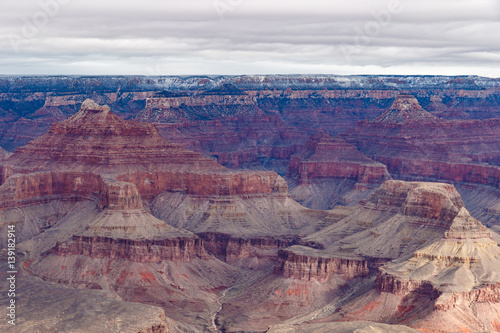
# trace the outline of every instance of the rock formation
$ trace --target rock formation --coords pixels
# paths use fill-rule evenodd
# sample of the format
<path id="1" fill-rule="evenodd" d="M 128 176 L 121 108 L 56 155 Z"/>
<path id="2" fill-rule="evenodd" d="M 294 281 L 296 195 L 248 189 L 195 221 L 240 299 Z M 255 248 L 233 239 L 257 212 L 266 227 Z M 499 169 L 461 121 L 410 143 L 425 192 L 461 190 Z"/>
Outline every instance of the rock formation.
<path id="1" fill-rule="evenodd" d="M 319 179 L 353 179 L 358 183 L 364 184 L 379 183 L 385 181 L 388 176 L 386 167 L 380 163 L 375 162 L 356 150 L 354 146 L 347 144 L 343 139 L 335 139 L 325 132 L 321 132 L 310 137 L 305 146 L 305 149 L 299 153 L 292 156 L 290 162 L 287 174 L 290 177 L 297 176 L 301 185 Z"/>
<path id="2" fill-rule="evenodd" d="M 428 112 L 423 109 L 420 105 L 418 101 L 414 96 L 410 95 L 398 95 L 395 99 L 390 108 L 385 112 L 374 120 L 377 122 L 392 123 L 403 123 L 414 122 L 418 121 L 423 122 L 430 120 L 436 120 L 437 118 Z"/>
<path id="3" fill-rule="evenodd" d="M 437 119 L 422 109 L 414 97 L 405 95 L 397 98 L 393 104 L 384 114 L 372 121 L 362 121 L 357 123 L 354 133 L 342 135 L 347 141 L 353 144 L 362 152 L 371 158 L 386 165 L 390 173 L 402 177 L 419 177 L 419 179 L 433 179 L 489 185 L 498 189 L 500 185 L 500 169 L 499 165 L 500 157 L 500 123 L 499 119 L 477 120 L 447 120 Z"/>
<path id="4" fill-rule="evenodd" d="M 341 139 L 335 138 L 324 132 L 319 132 L 309 138 L 303 150 L 291 157 L 287 173 L 287 177 L 292 185 L 290 192 L 294 199 L 312 208 L 323 209 L 333 208 L 337 203 L 348 204 L 350 197 L 355 197 L 359 200 L 367 197 L 370 192 L 366 190 L 375 188 L 390 177 L 385 166 L 370 159 L 360 152 L 352 145 Z"/>
<path id="5" fill-rule="evenodd" d="M 299 280 L 324 282 L 330 280 L 334 274 L 340 275 L 346 279 L 351 279 L 362 276 L 367 276 L 369 272 L 368 261 L 361 257 L 345 258 L 330 256 L 303 246 L 294 246 L 285 250 L 280 250 L 279 254 L 280 264 L 275 267 L 275 273 L 283 276 L 283 278 L 290 278 Z"/>
<path id="6" fill-rule="evenodd" d="M 345 253 L 380 259 L 392 259 L 411 254 L 416 250 L 440 238 L 449 227 L 455 217 L 464 205 L 457 191 L 452 185 L 439 183 L 409 182 L 391 180 L 386 182 L 366 199 L 356 206 L 336 209 L 332 212 L 338 211 L 345 216 L 340 221 L 327 227 L 320 231 L 310 235 L 304 239 L 315 244 L 321 244 L 325 249 L 326 253 L 341 255 Z"/>
<path id="7" fill-rule="evenodd" d="M 475 331 L 484 330 L 489 331 L 497 329 L 498 316 L 500 312 L 500 248 L 497 243 L 492 237 L 492 233 L 477 220 L 463 207 L 453 220 L 451 225 L 442 238 L 428 246 L 417 251 L 410 259 L 393 261 L 380 268 L 381 272 L 375 284 L 377 290 L 405 296 L 410 293 L 420 293 L 424 286 L 434 290 L 434 295 L 432 299 L 434 310 L 431 316 L 417 321 L 417 327 L 439 330 L 444 322 L 448 330 L 458 330 L 462 327 L 456 324 L 458 312 L 466 313 L 471 317 L 467 322 L 468 329 Z M 490 308 L 486 313 L 482 313 L 477 309 L 486 306 Z"/>
<path id="8" fill-rule="evenodd" d="M 31 143 L 16 150 L 14 154 L 3 164 L 3 171 L 4 179 L 9 175 L 15 173 L 24 173 L 42 170 L 81 171 L 99 173 L 118 174 L 142 171 L 158 171 L 167 167 L 172 171 L 190 165 L 191 170 L 201 169 L 222 170 L 222 166 L 200 154 L 188 151 L 181 146 L 170 143 L 160 136 L 154 125 L 123 120 L 111 112 L 108 106 L 101 107 L 91 100 L 85 100 L 80 111 L 66 120 L 53 124 L 47 133 Z"/>
<path id="9" fill-rule="evenodd" d="M 500 307 L 499 285 L 500 249 L 496 240 L 500 238 L 468 213 L 453 185 L 395 181 L 389 181 L 362 203 L 355 214 L 349 213 L 354 208 L 343 208 L 346 218 L 320 232 L 305 239 L 315 243 L 316 249 L 310 247 L 294 246 L 281 251 L 281 260 L 275 269 L 285 277 L 307 281 L 329 281 L 339 277 L 376 276 L 372 286 L 367 278 L 357 287 L 352 286 L 344 290 L 344 302 L 334 301 L 323 307 L 289 320 L 290 324 L 308 323 L 328 327 L 337 321 L 369 320 L 393 324 L 404 324 L 423 332 L 462 332 L 499 331 Z M 394 260 L 384 265 L 377 250 L 384 251 L 384 245 L 397 251 L 392 252 Z M 300 329 L 307 327 L 277 325 L 272 329 Z M 366 219 L 377 211 L 385 211 L 376 219 Z M 343 227 L 342 223 L 349 218 L 356 221 Z M 361 209 L 371 209 L 372 214 L 363 214 Z M 395 220 L 406 219 L 403 224 L 394 224 Z M 349 230 L 345 227 L 353 228 L 357 225 L 358 230 Z M 377 229 L 386 223 L 386 229 Z M 334 234 L 341 240 L 335 241 Z M 384 240 L 384 234 L 390 235 Z M 407 237 L 401 241 L 400 237 Z"/>
<path id="10" fill-rule="evenodd" d="M 296 212 L 304 209 L 289 200 L 286 182 L 274 172 L 258 171 L 231 171 L 199 153 L 191 152 L 179 145 L 170 143 L 161 137 L 153 125 L 122 120 L 111 112 L 108 107 L 102 107 L 87 99 L 83 104 L 81 111 L 64 121 L 54 124 L 46 135 L 19 149 L 2 165 L 2 181 L 6 183 L 0 194 L 5 193 L 4 207 L 9 202 L 17 206 L 19 200 L 29 200 L 57 194 L 88 198 L 97 195 L 102 207 L 113 205 L 127 209 L 141 208 L 141 200 L 151 200 L 163 192 L 162 198 L 154 201 L 153 210 L 177 226 L 187 226 L 190 222 L 179 216 L 185 209 L 191 209 L 184 204 L 172 212 L 169 207 L 168 213 L 173 218 L 164 215 L 162 207 L 177 204 L 168 200 L 178 200 L 179 195 L 204 210 L 226 205 L 236 200 L 238 208 L 224 207 L 228 210 L 236 209 L 232 217 L 226 214 L 230 222 L 255 220 L 260 219 L 261 215 L 250 218 L 245 218 L 245 202 L 262 201 L 254 206 L 255 214 L 264 214 L 273 205 L 271 197 L 282 203 L 283 211 L 288 204 Z M 289 233 L 289 228 L 311 227 L 310 220 L 295 218 L 292 222 L 288 217 L 282 218 L 276 215 L 275 232 Z M 221 231 L 225 228 L 202 228 L 199 218 L 206 219 L 210 213 L 195 215 L 191 223 L 193 231 Z M 240 228 L 243 233 L 252 232 L 251 228 Z M 215 204 L 205 205 L 211 196 Z M 53 170 L 42 172 L 38 170 Z"/>
<path id="11" fill-rule="evenodd" d="M 148 302 L 163 307 L 170 317 L 198 328 L 208 326 L 211 307 L 215 306 L 217 298 L 213 291 L 232 284 L 237 272 L 213 256 L 224 251 L 224 260 L 246 268 L 268 267 L 274 263 L 278 248 L 296 243 L 299 234 L 314 232 L 336 217 L 327 212 L 310 211 L 290 199 L 285 181 L 273 171 L 230 171 L 213 160 L 169 142 L 160 136 L 154 125 L 123 120 L 111 112 L 108 106 L 103 107 L 87 99 L 79 112 L 66 120 L 53 124 L 47 134 L 17 150 L 1 164 L 0 215 L 7 218 L 1 224 L 2 231 L 14 222 L 19 233 L 19 250 L 25 254 L 24 266 L 28 272 L 46 280 L 83 288 L 112 290 L 126 301 Z M 214 255 L 205 251 L 204 240 L 186 229 L 198 232 L 213 233 L 227 243 L 223 249 L 219 241 L 208 242 L 207 247 Z M 289 237 L 290 241 L 275 241 L 282 236 Z M 28 215 L 31 211 L 36 215 L 31 221 Z M 179 294 L 175 289 L 189 289 Z M 187 299 L 191 306 L 181 305 Z M 207 272 L 217 272 L 217 278 Z M 46 210 L 45 216 L 36 212 Z M 199 309 L 205 314 L 197 317 Z"/>
<path id="12" fill-rule="evenodd" d="M 24 318 L 21 329 L 33 324 L 53 330 L 100 329 L 99 324 L 82 322 L 80 314 L 99 319 L 85 310 L 96 302 L 95 313 L 116 318 L 107 328 L 148 332 L 175 331 L 265 331 L 269 327 L 291 331 L 407 329 L 380 324 L 404 324 L 423 331 L 500 331 L 498 264 L 500 236 L 483 227 L 475 218 L 497 231 L 499 218 L 500 141 L 498 115 L 498 80 L 477 77 L 285 76 L 213 77 L 136 77 L 0 78 L 0 145 L 9 150 L 18 149 L 11 155 L 0 148 L 0 244 L 5 248 L 8 225 L 16 224 L 20 277 L 24 286 L 20 310 L 40 314 Z M 59 308 L 43 301 L 48 294 L 71 310 L 56 318 Z M 294 197 L 319 211 L 300 206 L 288 193 L 288 185 Z M 135 318 L 130 311 L 148 311 L 149 317 Z M 387 170 L 394 177 L 418 182 L 388 181 Z M 448 180 L 455 185 L 419 181 L 428 180 Z M 289 185 L 278 175 L 288 172 Z M 81 289 L 76 294 L 60 284 Z M 31 275 L 46 279 L 41 286 Z M 253 171 L 234 170 L 249 166 Z M 372 322 L 334 323 L 357 320 Z M 141 119 L 149 124 L 123 119 Z M 342 134 L 333 138 L 323 133 Z"/>
<path id="13" fill-rule="evenodd" d="M 386 182 L 358 205 L 353 207 L 337 207 L 330 212 L 337 218 L 329 226 L 302 239 L 299 243 L 279 250 L 272 275 L 265 275 L 252 282 L 250 290 L 237 286 L 229 293 L 230 300 L 228 306 L 221 311 L 220 316 L 224 327 L 230 327 L 236 330 L 247 326 L 259 331 L 264 324 L 280 323 L 276 316 L 294 323 L 322 321 L 341 320 L 343 315 L 350 320 L 360 319 L 378 321 L 391 324 L 402 323 L 385 317 L 356 315 L 359 310 L 373 299 L 377 300 L 374 289 L 374 280 L 380 266 L 392 259 L 405 258 L 422 248 L 429 246 L 454 230 L 454 221 L 459 218 L 464 206 L 460 196 L 452 185 L 439 183 L 409 182 L 391 180 Z M 426 283 L 417 288 L 419 292 L 418 297 L 437 297 L 438 291 Z M 400 293 L 404 293 L 406 287 L 400 286 Z M 391 307 L 392 303 L 385 304 L 380 306 Z M 400 294 L 393 297 L 405 297 Z"/>

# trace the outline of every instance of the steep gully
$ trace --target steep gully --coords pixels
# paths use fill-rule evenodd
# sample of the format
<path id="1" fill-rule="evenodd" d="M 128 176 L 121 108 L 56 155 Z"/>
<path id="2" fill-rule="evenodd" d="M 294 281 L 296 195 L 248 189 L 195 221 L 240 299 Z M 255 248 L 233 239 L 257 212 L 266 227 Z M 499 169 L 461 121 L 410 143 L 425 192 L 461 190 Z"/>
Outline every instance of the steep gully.
<path id="1" fill-rule="evenodd" d="M 219 325 L 217 323 L 217 318 L 222 309 L 224 303 L 220 301 L 223 300 L 226 296 L 227 292 L 228 292 L 234 288 L 236 288 L 233 286 L 222 291 L 222 295 L 217 298 L 217 303 L 219 306 L 215 313 L 212 316 L 212 325 L 213 329 L 217 332 L 223 332 L 219 329 Z"/>

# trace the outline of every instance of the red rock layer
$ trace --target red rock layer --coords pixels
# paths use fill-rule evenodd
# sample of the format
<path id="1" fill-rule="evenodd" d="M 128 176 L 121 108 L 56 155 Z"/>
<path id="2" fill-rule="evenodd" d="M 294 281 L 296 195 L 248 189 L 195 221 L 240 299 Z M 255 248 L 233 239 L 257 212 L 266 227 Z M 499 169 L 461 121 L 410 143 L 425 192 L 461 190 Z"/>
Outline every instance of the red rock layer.
<path id="1" fill-rule="evenodd" d="M 88 172 L 119 175 L 116 179 L 135 184 L 143 199 L 151 199 L 156 195 L 165 191 L 181 191 L 188 194 L 199 195 L 243 195 L 260 193 L 287 192 L 286 184 L 275 172 L 239 172 L 229 171 L 215 161 L 205 157 L 201 154 L 190 151 L 177 144 L 173 144 L 160 137 L 154 125 L 123 120 L 112 113 L 107 106 L 102 107 L 87 99 L 83 104 L 81 110 L 69 119 L 52 125 L 48 133 L 24 147 L 18 149 L 2 166 L 2 178 L 3 182 L 14 173 L 28 173 L 42 169 L 77 172 Z M 132 202 L 116 202 L 117 207 L 128 206 L 131 210 L 135 206 L 140 207 L 139 197 L 120 185 L 120 191 L 131 192 L 126 195 Z M 115 189 L 108 191 L 105 197 L 116 197 Z M 65 187 L 77 186 L 76 179 Z M 56 187 L 54 193 L 60 193 Z"/>
<path id="2" fill-rule="evenodd" d="M 299 145 L 303 145 L 306 140 L 307 136 L 304 132 L 288 125 L 278 116 L 260 114 L 256 115 L 247 115 L 227 117 L 215 120 L 198 121 L 190 121 L 174 124 L 158 124 L 160 134 L 171 141 L 184 145 L 186 148 L 211 154 L 217 158 L 218 162 L 228 167 L 237 168 L 258 163 L 263 159 L 270 158 L 281 160 L 288 162 L 289 157 L 296 152 Z"/>
<path id="3" fill-rule="evenodd" d="M 477 289 L 473 290 L 469 292 L 459 292 L 450 293 L 446 299 L 440 299 L 436 302 L 434 306 L 434 310 L 439 311 L 447 311 L 456 307 L 463 304 L 469 305 L 476 303 L 500 303 L 500 283 L 484 285 Z"/>
<path id="4" fill-rule="evenodd" d="M 433 286 L 431 282 L 425 281 L 401 280 L 393 276 L 388 274 L 378 274 L 375 283 L 374 287 L 377 291 L 381 292 L 385 292 L 403 296 L 413 292 L 429 296 L 431 300 L 437 299 L 441 294 L 441 292 Z"/>
<path id="5" fill-rule="evenodd" d="M 28 172 L 51 169 L 56 170 L 87 171 L 116 174 L 133 171 L 149 171 L 161 169 L 168 166 L 169 169 L 180 168 L 220 170 L 225 169 L 213 160 L 207 158 L 200 154 L 186 150 L 182 146 L 168 142 L 160 136 L 154 125 L 129 121 L 124 120 L 113 114 L 107 106 L 102 107 L 90 100 L 86 100 L 82 105 L 82 109 L 76 114 L 66 120 L 53 124 L 47 133 L 28 145 L 17 149 L 13 155 L 3 164 L 11 173 Z"/>
<path id="6" fill-rule="evenodd" d="M 280 262 L 276 265 L 274 270 L 275 274 L 281 275 L 285 278 L 289 278 L 308 281 L 315 281 L 324 282 L 329 280 L 333 274 L 337 274 L 349 279 L 368 275 L 369 272 L 368 263 L 365 259 L 350 259 L 331 257 L 312 256 L 299 254 L 286 250 L 279 250 L 279 256 Z"/>
<path id="7" fill-rule="evenodd" d="M 312 136 L 307 142 L 303 151 L 291 157 L 287 175 L 289 177 L 297 177 L 300 184 L 306 184 L 317 179 L 355 179 L 357 182 L 366 184 L 373 183 L 380 183 L 384 181 L 388 178 L 387 168 L 382 164 L 374 161 L 367 157 L 356 149 L 353 145 L 347 143 L 341 139 L 335 139 L 325 132 L 321 132 Z"/>
<path id="8" fill-rule="evenodd" d="M 150 262 L 157 263 L 163 260 L 178 262 L 188 262 L 197 257 L 204 259 L 208 258 L 203 246 L 203 242 L 200 238 L 186 237 L 178 237 L 170 239 L 158 240 L 142 240 L 118 239 L 103 237 L 94 237 L 78 236 L 74 235 L 71 241 L 56 244 L 56 245 L 50 252 L 61 256 L 70 255 L 82 255 L 95 258 L 128 259 L 128 260 L 143 263 Z"/>
<path id="9" fill-rule="evenodd" d="M 456 120 L 452 121 L 437 119 L 431 116 L 420 107 L 415 99 L 410 96 L 404 102 L 396 100 L 393 105 L 385 114 L 373 121 L 362 121 L 357 123 L 354 133 L 343 135 L 346 140 L 356 146 L 359 150 L 375 160 L 385 164 L 390 172 L 401 176 L 434 178 L 458 182 L 469 182 L 500 187 L 500 119 L 476 120 Z"/>
<path id="10" fill-rule="evenodd" d="M 24 204 L 30 203 L 41 202 L 52 196 L 69 196 L 77 198 L 98 198 L 104 183 L 101 177 L 95 174 L 79 172 L 37 172 L 28 174 L 17 174 L 9 177 L 6 183 L 0 187 L 0 208 L 17 207 Z"/>
<path id="11" fill-rule="evenodd" d="M 418 121 L 433 120 L 437 118 L 423 109 L 420 105 L 418 101 L 414 96 L 410 95 L 398 95 L 389 109 L 380 116 L 376 118 L 375 122 L 402 123 L 413 121 Z"/>
<path id="12" fill-rule="evenodd" d="M 6 183 L 0 189 L 0 209 L 12 207 L 18 207 L 23 205 L 44 202 L 56 196 L 62 196 L 77 199 L 87 199 L 99 201 L 101 208 L 107 208 L 115 210 L 119 210 L 138 209 L 142 208 L 142 201 L 135 185 L 131 183 L 122 182 L 111 179 L 105 178 L 97 174 L 80 172 L 50 172 L 37 172 L 26 174 L 16 174 L 8 178 Z"/>
<path id="13" fill-rule="evenodd" d="M 203 233 L 198 234 L 204 241 L 204 247 L 209 253 L 220 257 L 229 262 L 235 259 L 243 259 L 247 258 L 258 257 L 259 255 L 256 250 L 270 250 L 284 248 L 298 243 L 299 241 L 298 237 L 288 237 L 284 236 L 280 237 L 259 237 L 244 239 L 246 238 L 238 238 L 227 234 L 217 233 Z"/>
<path id="14" fill-rule="evenodd" d="M 142 197 L 147 200 L 152 198 L 160 193 L 165 191 L 178 192 L 195 195 L 229 195 L 266 194 L 276 192 L 283 193 L 287 193 L 287 185 L 285 181 L 274 172 L 264 171 L 236 171 L 212 172 L 208 170 L 205 172 L 171 172 L 167 171 L 147 172 L 141 172 L 121 175 L 116 178 L 119 180 L 132 183 L 136 185 Z"/>
<path id="15" fill-rule="evenodd" d="M 385 164 L 390 172 L 404 176 L 415 177 L 425 177 L 439 179 L 456 182 L 464 182 L 478 184 L 489 185 L 500 189 L 500 166 L 484 164 L 464 163 L 457 163 L 431 160 L 413 159 L 406 159 L 402 157 L 382 157 L 373 157 Z"/>
<path id="16" fill-rule="evenodd" d="M 386 182 L 375 192 L 370 197 L 367 202 L 379 207 L 390 206 L 400 208 L 402 214 L 421 218 L 447 222 L 444 226 L 448 229 L 452 221 L 458 213 L 460 208 L 464 207 L 463 201 L 453 185 L 448 184 L 413 182 L 408 182 L 391 180 Z"/>

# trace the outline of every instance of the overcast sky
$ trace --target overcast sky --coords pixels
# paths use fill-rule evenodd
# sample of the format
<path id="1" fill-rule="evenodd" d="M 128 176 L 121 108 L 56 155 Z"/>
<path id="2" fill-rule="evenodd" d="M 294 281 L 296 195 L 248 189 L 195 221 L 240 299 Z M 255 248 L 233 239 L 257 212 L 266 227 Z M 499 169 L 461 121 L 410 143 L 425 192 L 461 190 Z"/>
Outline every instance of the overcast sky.
<path id="1" fill-rule="evenodd" d="M 175 0 L 24 0 L 16 1 L 0 0 L 0 74 L 126 74 L 149 75 L 218 74 L 419 74 L 500 76 L 500 0 Z"/>

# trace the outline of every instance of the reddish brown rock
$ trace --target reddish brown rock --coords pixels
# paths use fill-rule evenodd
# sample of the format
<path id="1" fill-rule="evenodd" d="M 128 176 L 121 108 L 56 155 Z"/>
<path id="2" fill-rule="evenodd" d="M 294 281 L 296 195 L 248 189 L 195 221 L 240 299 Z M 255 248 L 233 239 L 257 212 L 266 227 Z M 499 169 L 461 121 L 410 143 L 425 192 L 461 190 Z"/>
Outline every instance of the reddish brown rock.
<path id="1" fill-rule="evenodd" d="M 106 208 L 120 210 L 137 209 L 142 208 L 141 198 L 134 184 L 117 181 L 111 178 L 92 173 L 76 172 L 39 171 L 39 172 L 24 174 L 16 174 L 7 178 L 7 182 L 0 188 L 0 208 L 19 207 L 25 205 L 31 205 L 36 203 L 49 201 L 57 197 L 63 197 L 67 199 L 78 200 L 85 200 L 94 199 L 99 201 L 102 208 Z"/>
<path id="2" fill-rule="evenodd" d="M 499 119 L 477 120 L 447 120 L 437 119 L 429 114 L 419 106 L 415 98 L 408 96 L 402 96 L 396 100 L 391 108 L 383 115 L 373 121 L 362 121 L 357 123 L 354 133 L 343 136 L 348 142 L 353 144 L 362 152 L 375 160 L 385 164 L 390 173 L 406 177 L 416 177 L 482 184 L 500 187 L 500 169 L 499 165 L 500 157 L 500 123 Z"/>
<path id="3" fill-rule="evenodd" d="M 284 173 L 289 159 L 306 140 L 306 133 L 288 125 L 277 115 L 265 115 L 261 112 L 257 115 L 245 115 L 226 117 L 215 120 L 200 120 L 190 121 L 174 124 L 157 124 L 161 135 L 176 143 L 183 144 L 186 148 L 212 155 L 217 158 L 218 162 L 230 168 L 239 168 L 256 166 L 262 164 L 274 170 Z"/>
<path id="4" fill-rule="evenodd" d="M 0 188 L 0 209 L 34 204 L 38 202 L 46 202 L 59 197 L 78 199 L 89 199 L 94 196 L 97 199 L 104 185 L 102 178 L 96 174 L 81 172 L 58 172 L 40 171 L 27 174 L 17 174 L 9 176 L 6 181 Z"/>
<path id="5" fill-rule="evenodd" d="M 317 209 L 330 209 L 338 205 L 353 205 L 365 198 L 381 183 L 390 178 L 386 166 L 369 158 L 360 152 L 352 145 L 339 138 L 333 138 L 325 132 L 319 132 L 310 137 L 305 146 L 301 151 L 291 157 L 287 173 L 287 178 L 290 185 L 290 193 L 295 200 L 310 208 Z"/>
<path id="6" fill-rule="evenodd" d="M 437 118 L 423 109 L 420 105 L 418 101 L 414 96 L 410 95 L 398 95 L 395 99 L 390 108 L 385 112 L 374 120 L 377 122 L 392 123 L 404 123 L 418 121 L 422 121 L 433 120 L 437 119 Z"/>
<path id="7" fill-rule="evenodd" d="M 143 198 L 149 200 L 160 193 L 165 191 L 186 193 L 185 194 L 206 196 L 215 195 L 239 195 L 281 193 L 287 193 L 287 185 L 285 181 L 274 172 L 264 171 L 235 171 L 225 170 L 213 172 L 209 169 L 202 172 L 179 172 L 171 171 L 139 172 L 121 175 L 116 178 L 120 180 L 136 184 L 137 187 Z"/>
<path id="8" fill-rule="evenodd" d="M 492 233 L 477 220 L 470 215 L 465 208 L 461 208 L 443 238 L 415 252 L 412 258 L 393 261 L 380 268 L 381 272 L 375 284 L 375 288 L 379 291 L 404 296 L 410 293 L 427 297 L 428 302 L 432 302 L 434 312 L 412 324 L 416 328 L 431 329 L 437 326 L 437 319 L 455 328 L 457 312 L 469 314 L 469 320 L 461 322 L 468 330 L 477 331 L 479 327 L 490 331 L 492 323 L 490 313 L 481 313 L 478 309 L 484 303 L 491 308 L 491 313 L 497 313 L 500 308 L 500 247 L 492 238 Z"/>
<path id="9" fill-rule="evenodd" d="M 219 170 L 224 169 L 214 161 L 204 157 L 200 154 L 188 151 L 181 146 L 168 142 L 159 135 L 154 125 L 134 122 L 124 120 L 113 114 L 108 106 L 103 107 L 90 100 L 86 100 L 82 105 L 82 109 L 76 114 L 66 120 L 53 124 L 47 133 L 33 142 L 16 150 L 14 154 L 4 163 L 4 168 L 12 169 L 11 173 L 23 173 L 49 169 L 56 170 L 66 170 L 116 174 L 134 171 L 152 171 L 167 167 L 171 169 L 185 167 L 189 164 L 191 169 L 207 168 L 211 170 Z"/>
<path id="10" fill-rule="evenodd" d="M 330 280 L 334 274 L 342 276 L 345 279 L 352 279 L 356 277 L 361 277 L 369 275 L 368 261 L 362 258 L 346 258 L 322 256 L 314 253 L 304 254 L 305 249 L 306 253 L 311 250 L 295 246 L 288 249 L 279 251 L 278 257 L 280 259 L 274 270 L 275 274 L 281 275 L 285 278 L 297 279 L 298 280 L 324 282 Z M 293 251 L 298 249 L 298 252 Z"/>
<path id="11" fill-rule="evenodd" d="M 234 259 L 249 258 L 258 256 L 256 249 L 261 250 L 275 250 L 293 245 L 299 243 L 299 237 L 295 236 L 268 237 L 250 238 L 237 238 L 228 234 L 207 232 L 198 234 L 204 241 L 204 248 L 210 253 L 224 259 L 226 261 L 231 261 Z M 277 255 L 275 252 L 273 256 Z"/>
<path id="12" fill-rule="evenodd" d="M 288 177 L 298 177 L 300 184 L 306 184 L 314 180 L 329 179 L 354 179 L 356 182 L 366 184 L 384 182 L 388 177 L 387 168 L 382 164 L 374 161 L 357 151 L 355 147 L 341 139 L 335 139 L 325 132 L 320 132 L 310 138 L 307 142 L 303 151 L 291 157 L 290 163 L 287 174 Z"/>
<path id="13" fill-rule="evenodd" d="M 151 262 L 156 263 L 166 260 L 176 262 L 189 262 L 196 257 L 204 259 L 209 258 L 203 248 L 202 240 L 198 238 L 188 237 L 177 237 L 169 239 L 155 240 L 144 240 L 120 239 L 101 237 L 73 236 L 72 240 L 68 242 L 58 243 L 50 252 L 61 256 L 72 255 L 82 255 L 95 258 L 125 259 L 136 262 L 147 263 Z"/>

